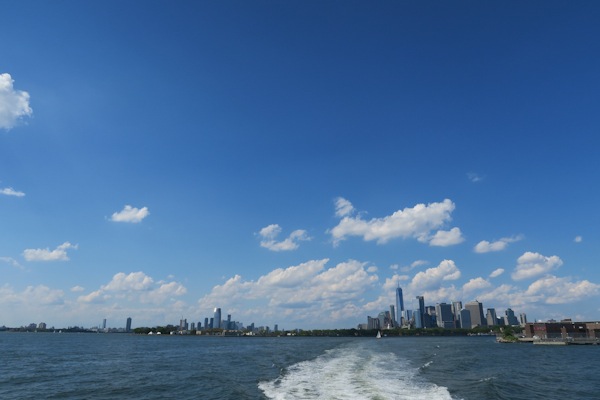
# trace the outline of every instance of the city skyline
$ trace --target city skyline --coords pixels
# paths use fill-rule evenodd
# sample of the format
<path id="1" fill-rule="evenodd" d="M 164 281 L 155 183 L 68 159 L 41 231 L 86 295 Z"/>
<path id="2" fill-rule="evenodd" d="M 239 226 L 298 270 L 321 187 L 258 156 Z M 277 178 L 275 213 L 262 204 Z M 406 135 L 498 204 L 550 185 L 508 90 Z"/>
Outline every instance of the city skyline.
<path id="1" fill-rule="evenodd" d="M 152 326 L 213 316 L 217 306 L 241 322 L 311 329 L 352 327 L 393 304 L 400 314 L 394 291 L 402 286 L 405 310 L 418 310 L 418 295 L 431 304 L 456 299 L 473 300 L 526 313 L 530 320 L 600 319 L 599 215 L 600 191 L 595 183 L 600 175 L 598 105 L 600 53 L 600 4 L 551 2 L 463 3 L 457 4 L 384 1 L 375 5 L 358 2 L 285 3 L 124 2 L 115 10 L 103 4 L 68 0 L 56 3 L 22 1 L 4 4 L 0 35 L 3 39 L 0 71 L 0 325 L 17 326 L 42 321 L 57 326 L 77 325 L 96 326 L 99 320 L 122 321 L 131 316 L 134 326 Z"/>

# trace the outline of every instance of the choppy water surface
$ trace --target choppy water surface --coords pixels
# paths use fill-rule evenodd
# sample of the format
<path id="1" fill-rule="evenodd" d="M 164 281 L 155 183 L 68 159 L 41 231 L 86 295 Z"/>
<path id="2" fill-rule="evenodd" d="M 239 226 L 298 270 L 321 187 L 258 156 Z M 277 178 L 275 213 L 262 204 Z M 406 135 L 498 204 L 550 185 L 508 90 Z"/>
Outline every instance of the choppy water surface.
<path id="1" fill-rule="evenodd" d="M 116 399 L 123 398 L 158 399 L 169 397 L 188 399 L 463 399 L 600 399 L 600 381 L 597 377 L 595 360 L 600 356 L 600 346 L 571 346 L 549 347 L 526 344 L 497 344 L 492 337 L 429 338 L 301 338 L 297 337 L 261 338 L 190 337 L 182 336 L 145 336 L 117 334 L 0 333 L 0 399 Z"/>

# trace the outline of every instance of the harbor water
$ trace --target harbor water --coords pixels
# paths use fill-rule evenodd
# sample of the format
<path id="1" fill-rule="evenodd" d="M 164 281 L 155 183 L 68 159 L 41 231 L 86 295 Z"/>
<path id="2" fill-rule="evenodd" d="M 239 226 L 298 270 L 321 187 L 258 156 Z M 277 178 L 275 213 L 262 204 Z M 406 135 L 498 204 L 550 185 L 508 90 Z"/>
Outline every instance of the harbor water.
<path id="1" fill-rule="evenodd" d="M 25 333 L 2 332 L 0 338 L 0 399 L 161 399 L 165 398 L 194 399 L 457 399 L 471 400 L 492 399 L 600 399 L 600 386 L 596 361 L 600 355 L 600 346 L 534 346 L 530 344 L 498 344 L 493 337 L 387 337 L 381 338 L 249 337 L 152 336 L 125 334 Z"/>

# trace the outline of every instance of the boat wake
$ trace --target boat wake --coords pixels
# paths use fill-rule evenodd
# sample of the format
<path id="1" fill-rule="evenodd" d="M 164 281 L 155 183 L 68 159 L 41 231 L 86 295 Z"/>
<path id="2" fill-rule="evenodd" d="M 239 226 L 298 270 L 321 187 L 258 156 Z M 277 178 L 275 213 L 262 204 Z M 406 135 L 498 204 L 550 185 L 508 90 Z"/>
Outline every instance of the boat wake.
<path id="1" fill-rule="evenodd" d="M 352 347 L 342 347 L 330 350 L 315 359 L 297 363 L 285 369 L 279 377 L 271 381 L 260 382 L 258 386 L 268 399 L 362 399 L 383 400 L 392 399 L 396 400 L 405 399 L 418 400 L 422 399 L 433 400 L 448 400 L 452 399 L 447 389 L 428 382 L 419 375 L 419 369 L 410 365 L 408 361 L 400 358 L 394 353 L 383 353 L 369 346 L 354 346 Z"/>

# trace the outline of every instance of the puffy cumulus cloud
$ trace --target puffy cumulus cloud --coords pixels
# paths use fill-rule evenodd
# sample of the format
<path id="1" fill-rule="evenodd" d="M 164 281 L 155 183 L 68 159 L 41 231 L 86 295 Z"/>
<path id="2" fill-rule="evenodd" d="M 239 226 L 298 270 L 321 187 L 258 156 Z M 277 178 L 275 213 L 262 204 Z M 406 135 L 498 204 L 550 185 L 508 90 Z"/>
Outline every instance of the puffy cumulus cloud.
<path id="1" fill-rule="evenodd" d="M 29 102 L 30 96 L 27 92 L 19 90 L 15 90 L 13 85 L 14 81 L 9 73 L 2 73 L 0 76 L 0 129 L 10 130 L 12 128 L 24 117 L 30 116 L 33 112 Z"/>
<path id="2" fill-rule="evenodd" d="M 147 290 L 153 285 L 153 279 L 140 271 L 138 272 L 134 272 L 127 274 L 120 272 L 114 275 L 111 281 L 106 285 L 102 286 L 103 291 L 130 291 Z"/>
<path id="3" fill-rule="evenodd" d="M 405 282 L 410 280 L 410 276 L 406 275 L 401 275 L 395 274 L 390 278 L 386 278 L 384 283 L 382 286 L 383 291 L 386 292 L 395 293 L 395 291 L 398 286 L 401 282 Z"/>
<path id="4" fill-rule="evenodd" d="M 432 246 L 446 247 L 462 243 L 465 240 L 459 228 L 455 227 L 448 231 L 437 231 L 429 240 L 429 244 Z"/>
<path id="5" fill-rule="evenodd" d="M 525 293 L 526 295 L 535 296 L 539 296 L 546 304 L 561 304 L 572 303 L 588 297 L 600 294 L 600 285 L 591 282 L 587 280 L 573 281 L 566 277 L 561 278 L 550 275 L 537 280 L 530 285 Z"/>
<path id="6" fill-rule="evenodd" d="M 69 242 L 65 242 L 57 247 L 56 249 L 52 250 L 48 248 L 42 249 L 28 249 L 24 250 L 23 255 L 26 261 L 68 261 L 69 259 L 67 254 L 67 250 L 72 249 L 78 249 L 78 245 L 74 245 Z"/>
<path id="7" fill-rule="evenodd" d="M 495 278 L 503 274 L 506 271 L 502 268 L 499 268 L 495 270 L 488 276 L 491 278 Z"/>
<path id="8" fill-rule="evenodd" d="M 541 254 L 533 252 L 526 252 L 517 259 L 517 265 L 511 276 L 513 280 L 523 280 L 538 276 L 547 273 L 560 267 L 563 263 L 561 259 L 557 256 L 546 257 Z"/>
<path id="9" fill-rule="evenodd" d="M 30 309 L 41 308 L 65 304 L 64 291 L 50 288 L 44 285 L 32 286 L 28 286 L 21 292 L 15 291 L 10 285 L 5 285 L 0 288 L 0 305 L 7 306 L 6 311 L 8 312 L 14 309 L 21 309 L 25 308 Z"/>
<path id="10" fill-rule="evenodd" d="M 418 272 L 413 278 L 410 285 L 413 292 L 417 292 L 427 290 L 436 289 L 441 286 L 442 282 L 456 280 L 460 278 L 461 272 L 452 260 L 443 260 L 437 267 L 429 268 L 424 271 Z"/>
<path id="11" fill-rule="evenodd" d="M 335 215 L 340 218 L 348 216 L 354 213 L 355 210 L 351 202 L 346 199 L 340 197 L 336 199 L 335 204 Z"/>
<path id="12" fill-rule="evenodd" d="M 582 236 L 577 236 L 574 238 L 574 242 L 577 243 L 581 243 L 583 240 Z"/>
<path id="13" fill-rule="evenodd" d="M 277 236 L 281 233 L 281 227 L 277 224 L 271 224 L 261 229 L 258 234 L 261 238 L 260 246 L 273 251 L 288 251 L 297 249 L 300 241 L 306 241 L 312 239 L 307 234 L 305 230 L 296 230 L 291 233 L 289 237 L 281 241 L 276 240 Z"/>
<path id="14" fill-rule="evenodd" d="M 84 287 L 77 285 L 73 287 L 69 290 L 72 292 L 82 292 L 86 289 Z"/>
<path id="15" fill-rule="evenodd" d="M 499 251 L 505 250 L 508 244 L 522 240 L 522 236 L 518 234 L 518 236 L 503 238 L 493 242 L 490 242 L 485 240 L 481 241 L 473 248 L 476 253 L 485 253 Z"/>
<path id="16" fill-rule="evenodd" d="M 370 271 L 369 264 L 350 259 L 327 269 L 328 259 L 310 261 L 297 265 L 274 270 L 254 281 L 246 281 L 239 275 L 234 276 L 221 285 L 214 286 L 212 291 L 199 300 L 199 309 L 210 310 L 216 306 L 235 311 L 243 318 L 259 317 L 263 320 L 271 318 L 280 320 L 283 315 L 291 322 L 315 323 L 315 321 L 326 321 L 331 324 L 348 317 L 355 317 L 362 308 L 361 299 L 366 291 L 373 288 L 378 281 L 378 276 Z"/>
<path id="17" fill-rule="evenodd" d="M 145 292 L 140 295 L 140 301 L 143 303 L 147 303 L 160 304 L 168 300 L 185 295 L 187 293 L 187 289 L 181 284 L 177 282 L 170 282 L 166 283 L 162 283 L 158 287 L 151 290 Z"/>
<path id="18" fill-rule="evenodd" d="M 187 289 L 181 284 L 175 281 L 167 282 L 155 282 L 153 278 L 140 271 L 128 273 L 120 272 L 114 275 L 110 282 L 96 290 L 86 295 L 79 296 L 78 301 L 82 303 L 103 303 L 114 298 L 122 299 L 122 301 L 130 303 L 150 303 L 159 304 L 169 300 L 174 300 L 175 297 L 179 297 L 187 293 Z"/>
<path id="19" fill-rule="evenodd" d="M 25 193 L 20 191 L 15 190 L 11 187 L 6 187 L 8 188 L 0 188 L 0 194 L 2 195 L 18 197 L 24 197 L 25 195 Z"/>
<path id="20" fill-rule="evenodd" d="M 463 292 L 471 292 L 484 289 L 490 288 L 492 285 L 489 281 L 486 280 L 481 277 L 471 279 L 466 283 L 462 286 Z"/>
<path id="21" fill-rule="evenodd" d="M 340 198 L 336 205 L 336 215 L 342 217 L 338 225 L 328 231 L 332 235 L 334 246 L 351 236 L 361 237 L 366 241 L 374 240 L 379 244 L 383 244 L 394 238 L 415 238 L 422 242 L 440 246 L 455 244 L 460 241 L 460 230 L 455 228 L 447 232 L 443 231 L 432 235 L 432 232 L 440 228 L 451 220 L 451 214 L 455 207 L 454 203 L 448 199 L 441 202 L 426 204 L 418 204 L 411 208 L 407 208 L 395 212 L 389 216 L 367 220 L 363 219 L 360 215 L 350 216 L 353 208 L 344 198 L 340 205 Z"/>
<path id="22" fill-rule="evenodd" d="M 111 221 L 117 222 L 134 223 L 138 223 L 147 217 L 150 213 L 147 207 L 137 208 L 130 205 L 125 205 L 122 211 L 113 213 L 111 217 Z"/>

